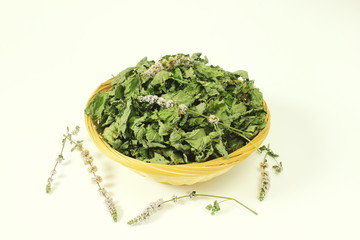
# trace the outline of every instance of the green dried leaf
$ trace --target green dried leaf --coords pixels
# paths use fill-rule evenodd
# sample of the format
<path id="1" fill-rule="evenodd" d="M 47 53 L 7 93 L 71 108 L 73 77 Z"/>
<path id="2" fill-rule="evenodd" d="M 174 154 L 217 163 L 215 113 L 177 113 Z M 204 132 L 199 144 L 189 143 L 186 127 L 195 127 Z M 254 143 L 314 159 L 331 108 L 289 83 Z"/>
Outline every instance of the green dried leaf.
<path id="1" fill-rule="evenodd" d="M 175 142 L 181 139 L 182 137 L 182 132 L 184 131 L 178 131 L 180 130 L 176 129 L 172 131 L 170 135 L 169 141 L 171 142 Z"/>
<path id="2" fill-rule="evenodd" d="M 162 141 L 162 137 L 159 134 L 157 130 L 152 127 L 152 125 L 148 125 L 146 129 L 146 138 L 149 142 L 153 142 L 156 141 L 160 142 Z"/>
<path id="3" fill-rule="evenodd" d="M 173 73 L 173 78 L 180 80 L 184 80 L 182 74 L 181 70 L 179 69 L 181 68 L 175 68 L 174 75 Z"/>
<path id="4" fill-rule="evenodd" d="M 154 155 L 154 157 L 150 159 L 147 159 L 146 162 L 160 164 L 167 164 L 170 162 L 167 159 L 160 154 L 155 152 Z"/>
<path id="5" fill-rule="evenodd" d="M 165 81 L 169 79 L 172 75 L 172 73 L 167 71 L 161 71 L 157 73 L 154 77 L 150 84 L 150 86 L 159 85 L 161 85 L 165 83 Z"/>
<path id="6" fill-rule="evenodd" d="M 164 122 L 159 121 L 159 135 L 162 136 L 169 135 L 171 131 L 173 128 L 173 127 L 170 122 L 162 123 Z"/>
<path id="7" fill-rule="evenodd" d="M 197 129 L 190 132 L 184 134 L 183 136 L 186 142 L 190 144 L 190 146 L 197 150 L 204 148 L 205 142 L 204 142 L 206 135 L 206 133 L 204 129 L 202 127 L 201 129 Z"/>
<path id="8" fill-rule="evenodd" d="M 85 110 L 85 114 L 86 114 L 90 115 L 93 120 L 97 120 L 100 119 L 105 108 L 105 105 L 107 101 L 109 96 L 108 93 L 104 92 L 99 92 L 101 93 L 97 93 L 93 100 L 88 104 Z"/>
<path id="9" fill-rule="evenodd" d="M 125 96 L 130 97 L 138 93 L 139 92 L 140 78 L 139 78 L 136 76 L 131 76 L 133 77 L 129 77 L 125 83 L 125 87 L 124 94 Z"/>
<path id="10" fill-rule="evenodd" d="M 212 210 L 212 204 L 210 204 L 206 206 L 206 209 L 210 211 Z"/>
<path id="11" fill-rule="evenodd" d="M 191 67 L 187 69 L 184 71 L 184 76 L 185 78 L 194 79 L 196 76 L 193 68 Z"/>
<path id="12" fill-rule="evenodd" d="M 206 107 L 206 103 L 203 102 L 195 106 L 195 111 L 200 114 L 203 114 L 207 106 Z"/>
<path id="13" fill-rule="evenodd" d="M 194 93 L 195 90 L 185 89 L 187 90 L 182 90 L 178 91 L 176 95 L 172 97 L 172 100 L 176 102 L 178 104 L 185 104 L 186 106 L 190 106 L 194 101 L 195 100 L 194 97 L 195 94 Z"/>
<path id="14" fill-rule="evenodd" d="M 132 100 L 130 99 L 127 101 L 126 108 L 123 113 L 119 119 L 119 123 L 118 121 L 119 127 L 119 129 L 124 135 L 127 127 L 127 124 L 129 117 L 131 113 L 131 110 Z"/>
<path id="15" fill-rule="evenodd" d="M 210 204 L 206 206 L 206 209 L 210 211 L 211 211 L 211 215 L 213 215 L 221 210 L 220 206 L 217 200 L 215 200 L 213 204 Z"/>
<path id="16" fill-rule="evenodd" d="M 120 135 L 120 131 L 119 124 L 118 122 L 113 122 L 109 127 L 105 128 L 105 129 L 102 135 L 105 140 L 111 145 L 115 145 L 116 140 L 118 139 Z"/>
<path id="17" fill-rule="evenodd" d="M 121 85 L 119 85 L 115 87 L 114 95 L 115 97 L 120 99 L 124 99 L 125 95 L 124 90 L 125 92 L 125 87 Z"/>
<path id="18" fill-rule="evenodd" d="M 173 107 L 169 108 L 165 108 L 160 110 L 156 115 L 158 119 L 164 122 L 171 122 L 179 115 L 178 110 L 177 108 Z"/>
<path id="19" fill-rule="evenodd" d="M 248 80 L 249 79 L 248 72 L 243 70 L 239 70 L 233 73 L 236 75 L 238 75 L 238 77 L 240 77 L 245 80 Z"/>
<path id="20" fill-rule="evenodd" d="M 127 77 L 130 76 L 133 71 L 133 70 L 137 69 L 134 67 L 130 67 L 128 68 L 127 68 L 114 77 L 112 84 L 115 85 L 121 84 L 122 83 L 126 81 L 127 81 Z"/>
<path id="21" fill-rule="evenodd" d="M 215 144 L 215 147 L 218 152 L 223 156 L 228 159 L 230 158 L 226 149 L 222 141 L 219 141 L 219 142 Z"/>

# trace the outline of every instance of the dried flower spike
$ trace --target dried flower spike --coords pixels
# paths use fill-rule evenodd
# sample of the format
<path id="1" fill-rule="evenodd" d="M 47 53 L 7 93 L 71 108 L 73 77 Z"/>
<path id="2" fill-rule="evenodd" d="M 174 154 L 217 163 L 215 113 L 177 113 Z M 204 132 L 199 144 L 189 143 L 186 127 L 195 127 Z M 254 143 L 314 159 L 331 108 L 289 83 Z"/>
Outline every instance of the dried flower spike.
<path id="1" fill-rule="evenodd" d="M 46 186 L 46 191 L 47 193 L 51 192 L 51 183 L 53 180 L 53 176 L 56 172 L 55 169 L 57 165 L 63 161 L 63 155 L 62 155 L 66 141 L 69 141 L 73 146 L 72 150 L 78 150 L 81 154 L 84 159 L 84 164 L 89 166 L 88 171 L 93 174 L 94 177 L 92 179 L 93 182 L 98 185 L 100 194 L 105 198 L 105 202 L 108 209 L 112 217 L 115 222 L 118 220 L 118 216 L 116 208 L 114 203 L 112 199 L 109 195 L 105 188 L 101 187 L 100 183 L 102 182 L 102 178 L 95 174 L 97 167 L 93 163 L 94 158 L 90 155 L 90 151 L 85 149 L 84 148 L 82 142 L 84 141 L 75 141 L 72 137 L 79 133 L 80 128 L 77 126 L 74 130 L 70 132 L 69 128 L 67 126 L 67 134 L 62 135 L 64 136 L 62 143 L 62 148 L 61 152 L 59 156 L 56 160 L 56 164 L 54 168 L 51 172 L 51 176 L 48 178 L 48 182 Z"/>
<path id="2" fill-rule="evenodd" d="M 150 205 L 145 208 L 143 212 L 136 217 L 129 221 L 128 222 L 129 225 L 135 225 L 140 223 L 146 220 L 152 215 L 160 209 L 164 202 L 162 199 L 158 199 L 156 202 L 152 202 Z"/>
<path id="3" fill-rule="evenodd" d="M 56 162 L 51 172 L 50 171 L 50 176 L 46 185 L 46 193 L 51 193 L 52 189 L 52 185 L 51 184 L 53 180 L 53 177 L 56 173 L 56 167 L 64 161 L 63 153 L 66 142 L 68 139 L 69 138 L 71 139 L 72 134 L 75 133 L 77 134 L 79 130 L 79 126 L 75 126 L 77 127 L 71 132 L 73 133 L 69 133 L 69 127 L 67 127 L 67 135 L 63 135 L 63 137 L 62 142 L 61 140 L 62 145 L 60 153 L 56 159 Z"/>
<path id="4" fill-rule="evenodd" d="M 162 107 L 166 105 L 167 100 L 166 99 L 162 97 L 158 97 L 157 101 L 156 102 L 158 105 Z"/>
<path id="5" fill-rule="evenodd" d="M 270 184 L 270 180 L 268 172 L 266 171 L 268 167 L 266 156 L 265 154 L 264 160 L 260 163 L 261 175 L 261 184 L 260 188 L 259 197 L 258 197 L 260 201 L 263 201 L 265 197 L 267 192 L 269 189 Z"/>
<path id="6" fill-rule="evenodd" d="M 168 59 L 164 58 L 160 60 L 151 66 L 144 73 L 144 75 L 150 78 L 151 77 L 155 76 L 158 72 L 175 68 L 179 66 L 192 66 L 194 61 L 194 60 L 187 56 L 180 54 L 168 57 Z"/>
<path id="7" fill-rule="evenodd" d="M 146 95 L 144 96 L 140 96 L 137 98 L 138 102 L 142 103 L 155 104 L 159 105 L 160 107 L 164 107 L 169 108 L 174 106 L 175 104 L 173 100 L 166 100 L 165 98 L 156 96 L 157 95 Z"/>
<path id="8" fill-rule="evenodd" d="M 259 198 L 260 201 L 263 201 L 270 187 L 270 178 L 269 173 L 267 170 L 269 166 L 268 162 L 267 157 L 268 156 L 272 157 L 276 163 L 276 165 L 272 166 L 276 173 L 280 173 L 282 170 L 282 162 L 279 163 L 276 159 L 279 155 L 275 153 L 271 150 L 269 144 L 268 146 L 262 145 L 258 150 L 261 154 L 264 150 L 266 152 L 262 162 L 260 164 L 261 180 L 261 184 L 258 198 Z"/>
<path id="9" fill-rule="evenodd" d="M 89 165 L 88 171 L 93 174 L 92 182 L 98 185 L 99 189 L 99 193 L 105 198 L 105 202 L 114 222 L 118 222 L 118 215 L 115 204 L 114 204 L 113 200 L 109 195 L 109 194 L 106 189 L 101 186 L 102 178 L 94 173 L 98 171 L 97 166 L 93 165 L 94 158 L 91 156 L 89 151 L 82 148 L 76 148 L 77 149 L 81 152 L 81 154 L 84 158 L 84 163 L 85 165 Z M 81 144 L 81 141 L 79 142 L 80 141 L 71 143 L 76 144 L 76 147 L 80 144 Z"/>

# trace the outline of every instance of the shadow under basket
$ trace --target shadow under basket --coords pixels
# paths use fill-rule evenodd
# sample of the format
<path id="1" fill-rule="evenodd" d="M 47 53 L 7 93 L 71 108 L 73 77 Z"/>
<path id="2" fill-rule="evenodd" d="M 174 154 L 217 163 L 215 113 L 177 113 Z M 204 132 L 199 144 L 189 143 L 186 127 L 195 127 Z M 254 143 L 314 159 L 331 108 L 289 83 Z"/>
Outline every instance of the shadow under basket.
<path id="1" fill-rule="evenodd" d="M 85 115 L 85 124 L 92 139 L 101 152 L 103 153 L 113 160 L 129 168 L 135 172 L 141 175 L 159 182 L 174 185 L 191 185 L 193 184 L 207 181 L 225 173 L 233 166 L 244 160 L 260 147 L 269 132 L 270 124 L 270 113 L 265 100 L 264 102 L 264 107 L 267 114 L 265 120 L 267 123 L 266 127 L 260 131 L 256 137 L 249 143 L 233 152 L 229 154 L 230 158 L 226 159 L 222 157 L 204 162 L 178 165 L 168 165 L 149 163 L 126 156 L 114 149 L 100 136 L 96 130 L 96 126 L 89 115 Z M 110 79 L 103 83 L 97 88 L 89 99 L 88 103 L 95 97 L 96 93 L 110 90 L 112 86 L 111 84 L 113 79 Z"/>

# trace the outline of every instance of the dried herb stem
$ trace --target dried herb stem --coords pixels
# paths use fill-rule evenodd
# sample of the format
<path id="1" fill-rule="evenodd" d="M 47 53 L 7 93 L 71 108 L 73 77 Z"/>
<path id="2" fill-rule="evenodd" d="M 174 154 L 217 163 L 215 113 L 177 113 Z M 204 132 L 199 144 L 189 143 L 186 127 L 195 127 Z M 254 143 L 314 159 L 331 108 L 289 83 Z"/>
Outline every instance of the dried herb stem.
<path id="1" fill-rule="evenodd" d="M 53 177 L 56 173 L 56 169 L 59 163 L 60 163 L 64 160 L 63 153 L 66 143 L 66 139 L 68 139 L 64 137 L 62 140 L 62 145 L 60 153 L 52 170 L 51 171 L 49 179 L 48 177 L 48 182 L 46 186 L 46 193 L 51 193 L 52 189 L 52 185 L 51 184 L 53 180 Z"/>
<path id="2" fill-rule="evenodd" d="M 205 194 L 198 193 L 194 193 L 193 195 L 188 194 L 181 196 L 176 197 L 177 201 L 179 199 L 187 198 L 198 197 L 205 197 L 218 198 L 226 200 L 224 201 L 229 200 L 234 201 L 242 206 L 251 212 L 256 215 L 258 215 L 258 213 L 236 199 L 234 198 L 222 196 L 217 195 Z M 174 200 L 173 198 L 168 200 L 163 201 L 163 203 L 174 202 Z"/>
<path id="3" fill-rule="evenodd" d="M 199 194 L 195 193 L 196 196 L 208 197 L 224 199 L 226 200 L 230 200 L 234 201 L 242 206 L 251 212 L 256 215 L 258 215 L 258 213 L 245 205 L 245 204 L 242 203 L 238 200 L 234 198 L 221 196 L 215 195 L 203 194 Z"/>

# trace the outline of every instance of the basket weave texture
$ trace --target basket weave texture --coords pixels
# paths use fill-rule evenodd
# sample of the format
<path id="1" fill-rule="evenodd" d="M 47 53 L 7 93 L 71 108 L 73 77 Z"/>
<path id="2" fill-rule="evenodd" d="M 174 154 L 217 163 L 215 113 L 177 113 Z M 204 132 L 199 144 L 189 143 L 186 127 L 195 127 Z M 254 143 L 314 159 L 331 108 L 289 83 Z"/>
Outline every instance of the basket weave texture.
<path id="1" fill-rule="evenodd" d="M 222 157 L 204 162 L 179 165 L 168 165 L 149 163 L 126 156 L 111 147 L 96 131 L 96 126 L 89 115 L 85 115 L 85 125 L 92 139 L 99 150 L 109 157 L 111 159 L 127 167 L 141 175 L 159 182 L 174 185 L 190 185 L 201 182 L 207 181 L 227 172 L 230 168 L 244 160 L 256 150 L 262 143 L 268 134 L 270 125 L 270 114 L 267 105 L 264 100 L 264 106 L 267 113 L 265 121 L 268 123 L 251 142 L 229 154 L 230 158 L 226 159 Z M 88 101 L 88 103 L 93 99 L 98 92 L 102 92 L 110 90 L 112 86 L 111 84 L 113 79 L 109 79 L 98 87 L 91 96 Z"/>

